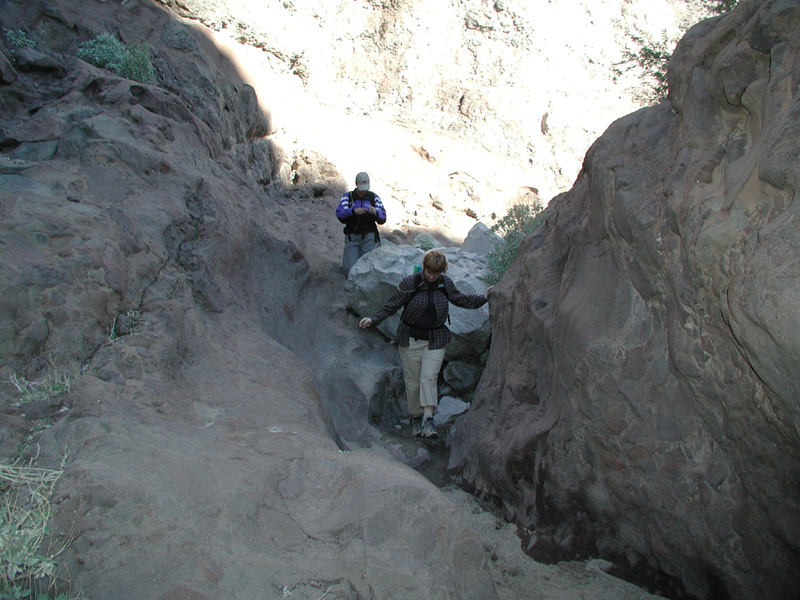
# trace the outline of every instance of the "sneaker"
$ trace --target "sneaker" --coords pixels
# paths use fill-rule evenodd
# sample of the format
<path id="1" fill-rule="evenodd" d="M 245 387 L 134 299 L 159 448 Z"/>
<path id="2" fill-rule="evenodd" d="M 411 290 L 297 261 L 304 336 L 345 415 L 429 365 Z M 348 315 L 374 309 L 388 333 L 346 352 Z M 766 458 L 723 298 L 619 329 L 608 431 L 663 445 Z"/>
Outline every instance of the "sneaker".
<path id="1" fill-rule="evenodd" d="M 422 416 L 412 416 L 410 420 L 411 421 L 412 437 L 420 437 L 422 432 Z"/>
<path id="2" fill-rule="evenodd" d="M 422 425 L 421 436 L 422 437 L 430 439 L 438 439 L 439 436 L 434 425 L 434 421 L 432 417 L 427 419 L 425 419 Z"/>

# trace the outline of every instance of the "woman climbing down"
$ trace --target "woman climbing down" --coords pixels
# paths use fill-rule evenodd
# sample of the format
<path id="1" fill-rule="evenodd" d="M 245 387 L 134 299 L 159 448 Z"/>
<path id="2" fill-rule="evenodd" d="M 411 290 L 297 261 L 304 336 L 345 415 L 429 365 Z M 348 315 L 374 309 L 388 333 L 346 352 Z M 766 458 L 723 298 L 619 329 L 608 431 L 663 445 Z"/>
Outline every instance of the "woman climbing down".
<path id="1" fill-rule="evenodd" d="M 488 301 L 490 287 L 484 295 L 471 295 L 460 292 L 447 274 L 447 259 L 441 251 L 432 250 L 424 256 L 422 272 L 405 277 L 374 317 L 361 319 L 359 327 L 365 329 L 377 325 L 404 307 L 396 336 L 406 388 L 407 409 L 411 418 L 413 436 L 435 439 L 439 436 L 434 426 L 433 417 L 438 401 L 437 385 L 439 372 L 444 359 L 446 346 L 453 336 L 445 324 L 449 314 L 449 301 L 462 308 L 478 309 Z"/>

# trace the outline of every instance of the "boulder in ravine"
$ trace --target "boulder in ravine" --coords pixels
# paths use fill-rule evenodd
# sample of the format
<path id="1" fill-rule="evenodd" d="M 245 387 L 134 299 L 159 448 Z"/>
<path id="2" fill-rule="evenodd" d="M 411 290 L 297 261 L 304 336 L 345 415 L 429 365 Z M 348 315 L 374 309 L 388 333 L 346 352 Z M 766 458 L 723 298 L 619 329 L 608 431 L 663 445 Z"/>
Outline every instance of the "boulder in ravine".
<path id="1" fill-rule="evenodd" d="M 680 42 L 671 60 L 669 101 L 618 120 L 590 149 L 573 190 L 552 200 L 545 225 L 522 244 L 515 260 L 496 288 L 492 311 L 493 341 L 486 368 L 468 414 L 455 424 L 452 462 L 476 488 L 498 496 L 509 518 L 537 531 L 557 530 L 567 546 L 666 574 L 694 598 L 746 600 L 796 597 L 800 582 L 800 497 L 796 491 L 800 476 L 800 312 L 800 242 L 796 196 L 800 181 L 800 91 L 800 8 L 795 1 L 744 2 L 725 16 L 698 24 Z"/>
<path id="2" fill-rule="evenodd" d="M 467 411 L 469 407 L 468 403 L 459 398 L 451 396 L 442 396 L 439 402 L 434 418 L 434 423 L 437 428 L 441 428 L 449 425 L 459 416 Z"/>
<path id="3" fill-rule="evenodd" d="M 442 374 L 445 382 L 452 392 L 460 395 L 468 393 L 474 390 L 478 383 L 482 370 L 479 366 L 474 365 L 458 361 L 449 361 L 445 367 Z"/>
<path id="4" fill-rule="evenodd" d="M 484 257 L 496 251 L 498 247 L 502 242 L 502 238 L 491 230 L 491 228 L 482 222 L 479 222 L 474 225 L 461 245 L 461 251 L 478 255 Z"/>

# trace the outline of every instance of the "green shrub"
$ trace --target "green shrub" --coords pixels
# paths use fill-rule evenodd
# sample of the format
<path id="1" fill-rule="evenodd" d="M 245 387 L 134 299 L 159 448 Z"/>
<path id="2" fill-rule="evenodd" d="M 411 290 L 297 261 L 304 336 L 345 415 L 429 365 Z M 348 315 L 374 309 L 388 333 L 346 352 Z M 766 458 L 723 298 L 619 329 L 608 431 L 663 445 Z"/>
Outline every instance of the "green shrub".
<path id="1" fill-rule="evenodd" d="M 76 53 L 77 57 L 91 64 L 100 68 L 105 68 L 113 71 L 117 68 L 122 59 L 125 49 L 124 45 L 112 35 L 108 34 L 102 34 L 90 41 L 80 44 Z"/>
<path id="2" fill-rule="evenodd" d="M 81 44 L 76 53 L 77 57 L 97 67 L 106 69 L 122 77 L 146 83 L 152 83 L 155 79 L 155 71 L 150 58 L 150 49 L 148 45 L 143 43 L 127 47 L 113 36 L 106 33 L 98 36 L 92 40 Z"/>
<path id="3" fill-rule="evenodd" d="M 150 58 L 150 48 L 147 44 L 141 43 L 127 48 L 120 65 L 117 74 L 125 78 L 145 83 L 152 83 L 155 79 L 155 71 Z"/>
<path id="4" fill-rule="evenodd" d="M 492 230 L 502 237 L 494 252 L 488 254 L 487 275 L 486 280 L 489 285 L 493 285 L 498 282 L 513 260 L 522 241 L 526 236 L 538 229 L 544 219 L 543 206 L 537 203 L 533 205 L 527 204 L 516 204 L 512 205 L 505 216 L 492 226 Z"/>
<path id="5" fill-rule="evenodd" d="M 667 45 L 674 47 L 674 43 L 668 41 L 665 31 L 661 40 L 655 40 L 647 35 L 639 36 L 632 34 L 628 36 L 635 46 L 634 50 L 624 49 L 622 62 L 614 64 L 614 74 L 618 75 L 633 70 L 637 71 L 642 86 L 634 92 L 635 99 L 642 105 L 656 104 L 666 99 L 668 91 L 667 68 L 673 51 Z"/>
<path id="6" fill-rule="evenodd" d="M 437 241 L 431 234 L 423 232 L 415 238 L 415 243 L 417 247 L 426 252 L 431 250 L 437 246 Z"/>
<path id="7" fill-rule="evenodd" d="M 630 71 L 636 71 L 642 85 L 632 93 L 634 98 L 642 106 L 660 103 L 667 98 L 668 91 L 667 70 L 677 39 L 669 40 L 663 31 L 661 40 L 656 40 L 646 34 L 641 35 L 629 34 L 629 38 L 633 44 L 633 50 L 625 48 L 622 60 L 611 67 L 616 77 Z M 722 14 L 731 10 L 738 4 L 739 0 L 687 0 L 698 12 L 702 18 Z M 687 22 L 681 29 L 687 30 L 689 25 Z"/>
<path id="8" fill-rule="evenodd" d="M 16 49 L 26 47 L 36 47 L 37 44 L 35 40 L 31 39 L 25 31 L 21 30 L 11 30 L 4 28 L 3 30 L 4 36 L 12 49 Z"/>

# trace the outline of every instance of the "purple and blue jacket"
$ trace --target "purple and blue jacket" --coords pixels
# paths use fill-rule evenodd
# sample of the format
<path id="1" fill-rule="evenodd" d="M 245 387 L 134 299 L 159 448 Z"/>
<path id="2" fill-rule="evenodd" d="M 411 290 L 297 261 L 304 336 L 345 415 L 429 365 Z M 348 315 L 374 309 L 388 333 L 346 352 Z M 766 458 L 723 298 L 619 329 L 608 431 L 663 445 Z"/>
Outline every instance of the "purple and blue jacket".
<path id="1" fill-rule="evenodd" d="M 344 232 L 347 235 L 351 234 L 365 236 L 370 233 L 378 236 L 377 224 L 384 224 L 386 220 L 386 212 L 381 200 L 378 195 L 370 191 L 366 192 L 361 196 L 354 190 L 344 194 L 336 209 L 336 215 L 339 221 L 345 225 Z M 360 208 L 367 210 L 374 207 L 377 215 L 366 213 L 362 215 L 355 214 L 354 210 Z"/>

